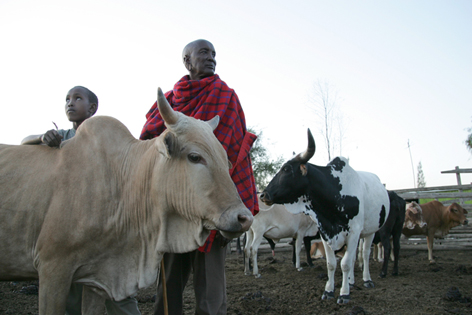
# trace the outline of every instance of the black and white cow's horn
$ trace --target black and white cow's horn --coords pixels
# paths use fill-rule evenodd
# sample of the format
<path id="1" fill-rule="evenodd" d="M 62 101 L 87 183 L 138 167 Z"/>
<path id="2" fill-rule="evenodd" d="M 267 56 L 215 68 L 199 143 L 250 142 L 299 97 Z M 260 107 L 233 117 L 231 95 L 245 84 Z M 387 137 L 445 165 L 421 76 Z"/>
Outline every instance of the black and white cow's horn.
<path id="1" fill-rule="evenodd" d="M 158 88 L 158 100 L 157 100 L 159 111 L 163 119 L 166 123 L 167 124 L 173 125 L 173 124 L 177 123 L 178 119 L 178 115 L 172 108 L 165 97 L 164 93 L 162 92 L 161 88 Z"/>
<path id="2" fill-rule="evenodd" d="M 308 129 L 308 146 L 305 152 L 304 153 L 299 155 L 298 158 L 302 163 L 303 164 L 307 163 L 313 156 L 316 148 L 314 139 L 309 128 Z"/>

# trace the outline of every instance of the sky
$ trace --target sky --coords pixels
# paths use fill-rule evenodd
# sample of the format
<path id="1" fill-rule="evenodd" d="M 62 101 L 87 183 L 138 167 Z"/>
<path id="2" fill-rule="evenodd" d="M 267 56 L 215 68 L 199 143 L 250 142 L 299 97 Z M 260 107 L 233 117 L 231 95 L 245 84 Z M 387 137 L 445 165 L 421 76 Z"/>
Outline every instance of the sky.
<path id="1" fill-rule="evenodd" d="M 65 95 L 75 85 L 86 86 L 97 94 L 99 102 L 98 114 L 118 118 L 138 138 L 145 121 L 145 115 L 156 99 L 157 87 L 167 92 L 186 72 L 181 59 L 182 48 L 189 42 L 201 38 L 211 41 L 216 49 L 217 73 L 238 95 L 245 113 L 247 126 L 262 132 L 262 142 L 272 158 L 291 159 L 292 153 L 304 151 L 307 145 L 307 128 L 313 132 L 317 148 L 311 163 L 325 166 L 329 161 L 316 110 L 310 98 L 317 82 L 328 82 L 337 96 L 336 108 L 342 114 L 343 150 L 332 154 L 345 156 L 354 169 L 376 173 L 389 190 L 414 188 L 418 165 L 421 161 L 427 187 L 455 185 L 457 176 L 440 172 L 456 168 L 472 168 L 472 155 L 464 144 L 472 119 L 472 0 L 321 1 L 237 1 L 85 0 L 81 1 L 53 0 L 0 0 L 0 90 L 2 104 L 0 108 L 0 143 L 17 145 L 25 136 L 42 133 L 54 127 L 53 121 L 62 129 L 72 128 L 64 113 Z M 462 184 L 472 183 L 472 174 L 461 174 Z"/>

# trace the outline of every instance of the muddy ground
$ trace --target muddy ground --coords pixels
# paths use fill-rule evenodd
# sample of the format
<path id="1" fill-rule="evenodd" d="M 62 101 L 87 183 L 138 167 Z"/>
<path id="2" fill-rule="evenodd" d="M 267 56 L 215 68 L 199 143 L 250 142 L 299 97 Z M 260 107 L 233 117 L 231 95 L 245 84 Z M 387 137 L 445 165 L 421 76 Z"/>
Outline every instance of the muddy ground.
<path id="1" fill-rule="evenodd" d="M 228 255 L 226 267 L 227 273 L 228 314 L 248 315 L 255 314 L 386 314 L 472 314 L 472 250 L 447 250 L 435 251 L 436 264 L 429 264 L 426 250 L 408 249 L 401 249 L 400 274 L 397 278 L 390 275 L 384 279 L 377 278 L 382 264 L 371 260 L 371 272 L 375 285 L 374 289 L 367 289 L 362 286 L 361 271 L 357 268 L 355 274 L 357 281 L 351 292 L 351 302 L 345 305 L 337 305 L 335 300 L 325 301 L 321 300 L 326 278 L 326 260 L 317 260 L 314 267 L 305 267 L 300 273 L 291 264 L 291 253 L 286 251 L 278 251 L 274 262 L 269 252 L 259 253 L 259 266 L 262 277 L 258 279 L 244 275 L 243 256 L 236 253 Z M 38 314 L 36 282 L 0 282 L 0 314 Z M 137 297 L 142 314 L 152 314 L 155 286 L 139 292 Z M 193 314 L 194 295 L 189 283 L 185 293 L 186 306 L 184 314 Z M 336 272 L 336 296 L 338 295 L 341 281 L 341 272 L 339 266 Z"/>

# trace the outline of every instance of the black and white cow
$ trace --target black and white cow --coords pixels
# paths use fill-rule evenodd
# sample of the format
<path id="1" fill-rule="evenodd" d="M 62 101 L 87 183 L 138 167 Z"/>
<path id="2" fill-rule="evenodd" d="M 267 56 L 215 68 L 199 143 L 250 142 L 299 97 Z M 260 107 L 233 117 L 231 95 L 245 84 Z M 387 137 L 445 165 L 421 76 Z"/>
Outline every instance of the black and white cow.
<path id="1" fill-rule="evenodd" d="M 355 171 L 344 158 L 337 157 L 326 166 L 318 166 L 307 163 L 315 152 L 315 143 L 311 133 L 308 128 L 308 146 L 305 152 L 296 156 L 284 164 L 281 169 L 271 181 L 261 196 L 261 200 L 269 205 L 274 203 L 283 204 L 292 213 L 306 213 L 317 223 L 326 252 L 328 275 L 328 279 L 321 299 L 329 299 L 334 298 L 334 275 L 336 267 L 335 251 L 341 249 L 346 243 L 347 251 L 340 263 L 343 274 L 343 280 L 338 303 L 347 303 L 350 299 L 349 285 L 354 283 L 354 264 L 359 237 L 365 238 L 363 279 L 365 287 L 373 287 L 368 266 L 369 255 L 374 233 L 382 227 L 389 213 L 390 205 L 387 191 L 377 176 L 371 173 Z"/>
<path id="2" fill-rule="evenodd" d="M 388 191 L 390 202 L 390 211 L 388 216 L 386 222 L 380 230 L 376 232 L 373 242 L 375 244 L 382 244 L 382 247 L 378 246 L 379 256 L 383 256 L 383 264 L 380 276 L 381 278 L 385 278 L 387 274 L 389 256 L 391 256 L 391 250 L 393 245 L 394 268 L 393 266 L 392 276 L 398 275 L 398 269 L 400 246 L 400 240 L 405 219 L 406 201 L 395 193 L 394 191 Z M 359 244 L 359 257 L 361 254 L 361 249 Z M 384 254 L 379 253 L 383 250 Z M 374 254 L 375 256 L 375 249 Z"/>

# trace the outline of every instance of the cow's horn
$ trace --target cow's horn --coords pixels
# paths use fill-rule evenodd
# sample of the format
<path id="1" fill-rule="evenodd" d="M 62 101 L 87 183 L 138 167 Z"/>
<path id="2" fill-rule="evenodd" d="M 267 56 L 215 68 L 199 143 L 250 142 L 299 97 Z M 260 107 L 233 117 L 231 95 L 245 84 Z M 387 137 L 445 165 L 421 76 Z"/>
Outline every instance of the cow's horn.
<path id="1" fill-rule="evenodd" d="M 158 100 L 157 100 L 159 111 L 166 124 L 170 124 L 172 125 L 178 122 L 178 115 L 172 108 L 168 102 L 164 94 L 161 89 L 162 88 L 158 88 Z"/>
<path id="2" fill-rule="evenodd" d="M 308 129 L 308 146 L 305 152 L 299 156 L 299 159 L 302 163 L 303 164 L 308 162 L 313 156 L 316 148 L 314 139 L 309 128 Z"/>
<path id="3" fill-rule="evenodd" d="M 220 118 L 217 114 L 216 116 L 211 119 L 212 120 L 207 121 L 207 123 L 211 126 L 212 130 L 215 130 L 217 127 L 219 123 L 220 119 Z"/>

